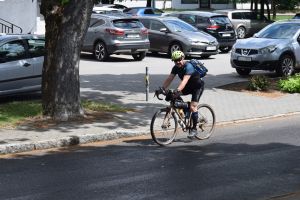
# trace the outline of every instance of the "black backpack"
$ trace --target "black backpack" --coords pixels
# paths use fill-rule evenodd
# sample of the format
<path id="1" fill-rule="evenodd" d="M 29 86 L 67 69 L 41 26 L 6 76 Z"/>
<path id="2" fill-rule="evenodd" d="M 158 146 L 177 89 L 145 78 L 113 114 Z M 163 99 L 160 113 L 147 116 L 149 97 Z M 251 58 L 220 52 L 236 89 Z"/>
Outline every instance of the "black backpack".
<path id="1" fill-rule="evenodd" d="M 205 76 L 206 76 L 206 75 L 208 71 L 208 70 L 204 65 L 204 64 L 199 61 L 195 59 L 191 59 L 189 62 L 193 65 L 194 69 L 199 73 L 201 78 Z"/>

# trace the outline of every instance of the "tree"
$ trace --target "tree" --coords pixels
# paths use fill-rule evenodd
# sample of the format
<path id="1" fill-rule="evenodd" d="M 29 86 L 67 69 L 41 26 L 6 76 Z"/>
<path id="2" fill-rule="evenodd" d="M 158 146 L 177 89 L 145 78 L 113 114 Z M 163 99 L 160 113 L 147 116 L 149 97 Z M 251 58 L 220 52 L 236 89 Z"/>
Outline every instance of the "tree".
<path id="1" fill-rule="evenodd" d="M 146 7 L 151 7 L 152 5 L 152 0 L 147 0 Z"/>
<path id="2" fill-rule="evenodd" d="M 65 121 L 74 118 L 82 116 L 84 113 L 80 103 L 80 93 L 79 70 L 80 53 L 85 34 L 87 30 L 94 3 L 94 0 L 42 0 L 41 5 L 41 13 L 44 16 L 46 25 L 45 44 L 47 51 L 45 56 L 42 77 L 42 98 L 43 116 L 49 116 L 56 120 L 61 120 Z"/>

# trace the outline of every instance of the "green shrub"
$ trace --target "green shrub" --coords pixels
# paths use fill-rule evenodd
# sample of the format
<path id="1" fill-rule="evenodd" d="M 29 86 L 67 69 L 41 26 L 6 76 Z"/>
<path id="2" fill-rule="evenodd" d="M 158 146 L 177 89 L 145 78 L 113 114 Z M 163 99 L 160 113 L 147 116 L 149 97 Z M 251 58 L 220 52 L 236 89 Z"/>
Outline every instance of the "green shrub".
<path id="1" fill-rule="evenodd" d="M 292 76 L 291 76 L 286 79 L 283 79 L 279 80 L 279 84 L 280 90 L 291 93 L 300 93 L 300 74 L 296 74 Z"/>
<path id="2" fill-rule="evenodd" d="M 257 91 L 266 91 L 268 88 L 270 84 L 270 83 L 266 76 L 262 75 L 254 75 L 256 76 L 252 76 L 248 85 L 248 89 L 250 90 Z"/>

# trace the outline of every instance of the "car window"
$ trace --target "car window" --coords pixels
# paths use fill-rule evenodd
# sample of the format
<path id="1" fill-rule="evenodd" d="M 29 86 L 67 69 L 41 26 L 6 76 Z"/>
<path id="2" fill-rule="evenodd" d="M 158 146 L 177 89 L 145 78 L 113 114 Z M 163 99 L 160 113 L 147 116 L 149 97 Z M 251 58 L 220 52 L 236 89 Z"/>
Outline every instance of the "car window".
<path id="1" fill-rule="evenodd" d="M 151 29 L 153 30 L 160 31 L 161 28 L 166 28 L 165 25 L 164 26 L 161 22 L 154 20 L 151 22 Z"/>
<path id="2" fill-rule="evenodd" d="M 24 42 L 19 40 L 20 41 L 15 41 L 9 42 L 1 46 L 0 47 L 0 62 L 4 62 L 13 61 L 21 59 L 26 58 L 26 52 Z"/>
<path id="3" fill-rule="evenodd" d="M 242 13 L 240 12 L 234 12 L 236 13 L 232 13 L 232 19 L 242 19 Z"/>
<path id="4" fill-rule="evenodd" d="M 100 26 L 106 23 L 105 22 L 103 19 L 91 19 L 90 26 L 91 27 L 95 27 Z"/>
<path id="5" fill-rule="evenodd" d="M 213 25 L 218 25 L 227 24 L 231 24 L 231 23 L 228 17 L 221 16 L 217 16 L 215 17 L 211 17 L 210 20 Z"/>
<path id="6" fill-rule="evenodd" d="M 148 29 L 150 29 L 150 20 L 146 19 L 139 19 L 144 26 Z"/>
<path id="7" fill-rule="evenodd" d="M 132 15 L 137 13 L 137 9 L 128 8 L 126 9 L 122 12 L 129 14 L 131 14 Z"/>
<path id="8" fill-rule="evenodd" d="M 207 24 L 208 22 L 208 18 L 207 17 L 197 16 L 197 23 L 202 24 Z"/>
<path id="9" fill-rule="evenodd" d="M 125 19 L 127 20 L 121 19 L 117 19 L 119 20 L 114 20 L 113 23 L 114 26 L 118 28 L 126 29 L 139 28 L 143 27 L 143 25 L 138 20 L 134 19 L 129 19 L 131 20 Z"/>
<path id="10" fill-rule="evenodd" d="M 252 12 L 244 12 L 244 19 L 257 20 L 259 19 L 258 13 Z"/>
<path id="11" fill-rule="evenodd" d="M 144 14 L 154 14 L 154 11 L 151 9 L 145 9 L 144 12 Z"/>
<path id="12" fill-rule="evenodd" d="M 45 41 L 40 39 L 29 39 L 28 41 L 29 49 L 29 53 L 30 57 L 35 57 L 44 56 L 45 54 Z"/>
<path id="13" fill-rule="evenodd" d="M 285 24 L 274 24 L 265 29 L 264 29 L 256 35 L 256 37 L 261 38 L 282 39 L 287 39 L 291 38 L 296 34 L 299 29 L 300 31 L 300 26 L 299 24 L 287 23 Z"/>
<path id="14" fill-rule="evenodd" d="M 181 19 L 186 22 L 190 24 L 195 24 L 196 22 L 196 16 L 194 15 L 186 14 L 182 14 L 181 16 L 180 14 L 180 19 Z"/>
<path id="15" fill-rule="evenodd" d="M 194 32 L 198 30 L 192 26 L 191 25 L 181 21 L 175 20 L 165 20 L 166 23 L 171 30 L 174 31 L 178 32 L 183 31 L 190 31 Z"/>

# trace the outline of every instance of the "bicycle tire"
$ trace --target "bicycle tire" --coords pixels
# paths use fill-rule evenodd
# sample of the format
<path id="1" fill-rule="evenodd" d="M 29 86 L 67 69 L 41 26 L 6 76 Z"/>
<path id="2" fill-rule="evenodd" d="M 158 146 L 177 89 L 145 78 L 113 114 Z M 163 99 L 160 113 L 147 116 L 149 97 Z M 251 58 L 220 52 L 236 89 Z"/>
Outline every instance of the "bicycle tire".
<path id="1" fill-rule="evenodd" d="M 165 146 L 172 143 L 176 136 L 177 130 L 178 125 L 177 118 L 174 113 L 167 113 L 170 112 L 169 109 L 164 108 L 166 109 L 161 109 L 156 112 L 152 118 L 150 127 L 151 135 L 152 138 L 154 142 L 161 146 Z"/>
<path id="2" fill-rule="evenodd" d="M 195 137 L 200 140 L 208 139 L 212 134 L 214 132 L 216 120 L 215 114 L 212 108 L 207 104 L 201 104 L 199 105 L 198 106 L 198 116 L 197 134 Z"/>

